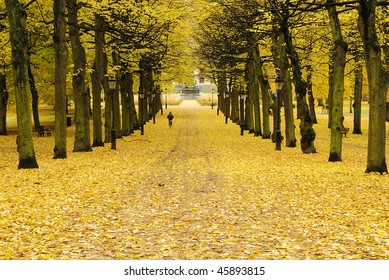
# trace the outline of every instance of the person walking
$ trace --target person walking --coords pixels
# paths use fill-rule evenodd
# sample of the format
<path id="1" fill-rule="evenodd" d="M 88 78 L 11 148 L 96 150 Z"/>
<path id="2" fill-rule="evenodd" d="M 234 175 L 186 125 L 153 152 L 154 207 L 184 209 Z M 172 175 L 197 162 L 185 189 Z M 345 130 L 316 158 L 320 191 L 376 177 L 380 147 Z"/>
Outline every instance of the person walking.
<path id="1" fill-rule="evenodd" d="M 168 119 L 169 127 L 173 126 L 172 125 L 172 121 L 174 117 L 171 111 L 170 111 L 167 117 Z"/>

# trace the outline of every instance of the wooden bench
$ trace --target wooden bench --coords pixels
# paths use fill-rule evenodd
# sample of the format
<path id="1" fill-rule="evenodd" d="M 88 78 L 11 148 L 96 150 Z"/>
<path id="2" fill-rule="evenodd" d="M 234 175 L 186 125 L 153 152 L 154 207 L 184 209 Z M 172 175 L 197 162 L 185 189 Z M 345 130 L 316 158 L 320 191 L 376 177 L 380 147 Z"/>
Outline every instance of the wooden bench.
<path id="1" fill-rule="evenodd" d="M 345 138 L 348 132 L 349 132 L 350 128 L 344 127 L 342 130 L 342 134 L 343 134 Z"/>
<path id="2" fill-rule="evenodd" d="M 329 105 L 327 104 L 323 104 L 322 109 L 322 114 L 328 114 L 329 109 Z"/>
<path id="3" fill-rule="evenodd" d="M 39 126 L 37 129 L 38 135 L 38 137 L 44 137 L 45 135 L 47 136 L 51 136 L 51 130 L 43 126 Z"/>

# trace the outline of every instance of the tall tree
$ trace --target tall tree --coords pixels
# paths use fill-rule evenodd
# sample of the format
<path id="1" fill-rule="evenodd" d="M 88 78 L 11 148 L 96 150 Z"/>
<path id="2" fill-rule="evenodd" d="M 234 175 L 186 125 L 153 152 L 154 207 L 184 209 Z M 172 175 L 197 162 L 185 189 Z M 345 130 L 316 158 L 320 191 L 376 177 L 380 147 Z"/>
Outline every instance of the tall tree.
<path id="1" fill-rule="evenodd" d="M 27 44 L 28 42 L 26 28 L 26 13 L 21 3 L 17 0 L 5 0 L 6 7 L 9 24 L 10 36 L 12 51 L 12 58 L 14 85 L 16 99 L 17 121 L 18 136 L 17 137 L 17 148 L 19 155 L 18 169 L 31 168 L 38 168 L 33 143 L 31 117 L 31 100 L 28 81 L 27 62 L 28 58 L 27 51 Z"/>
<path id="2" fill-rule="evenodd" d="M 97 13 L 95 15 L 96 28 L 95 33 L 95 58 L 94 67 L 93 71 L 91 75 L 92 85 L 92 94 L 93 106 L 92 110 L 93 122 L 93 141 L 92 146 L 95 147 L 100 146 L 104 146 L 102 130 L 101 107 L 101 94 L 103 81 L 104 71 L 104 57 L 105 35 L 105 22 L 104 17 Z"/>
<path id="3" fill-rule="evenodd" d="M 51 34 L 51 30 L 47 22 L 46 17 L 49 16 L 46 12 L 49 8 L 46 3 L 42 5 L 36 1 L 31 1 L 27 4 L 28 8 L 28 25 L 26 26 L 28 37 L 27 56 L 28 54 L 27 64 L 30 92 L 31 90 L 32 104 L 32 111 L 34 127 L 36 130 L 40 126 L 39 107 L 40 92 L 38 89 L 41 77 L 39 71 L 35 71 L 33 70 L 38 69 L 45 64 L 45 56 L 41 56 L 45 53 L 50 54 L 50 61 L 51 59 L 51 51 L 52 45 L 49 40 L 49 34 Z M 42 87 L 45 91 L 48 86 Z M 37 58 L 34 62 L 34 55 Z"/>
<path id="4" fill-rule="evenodd" d="M 269 112 L 270 106 L 269 85 L 269 83 L 267 79 L 264 74 L 263 67 L 263 61 L 260 54 L 259 53 L 258 69 L 259 81 L 262 97 L 262 109 L 263 119 L 262 117 L 263 133 L 262 138 L 264 139 L 268 139 L 271 137 L 270 122 Z"/>
<path id="5" fill-rule="evenodd" d="M 362 42 L 360 38 L 359 33 L 357 26 L 357 23 L 355 23 L 355 28 L 351 28 L 347 31 L 348 45 L 349 43 L 348 51 L 351 56 L 354 63 L 353 75 L 354 77 L 353 91 L 353 95 L 351 100 L 353 100 L 352 106 L 354 115 L 353 118 L 353 134 L 362 134 L 361 122 L 362 118 L 362 108 L 363 86 L 363 63 L 364 65 L 363 56 L 363 49 Z"/>
<path id="6" fill-rule="evenodd" d="M 252 104 L 253 112 L 252 116 L 253 130 L 254 136 L 262 136 L 261 122 L 260 107 L 260 96 L 259 75 L 258 71 L 259 67 L 259 45 L 257 42 L 257 36 L 258 35 L 254 34 L 252 39 L 253 41 L 251 50 L 249 50 L 249 59 L 247 63 L 248 85 L 248 91 L 250 96 L 252 100 Z"/>
<path id="7" fill-rule="evenodd" d="M 122 126 L 121 133 L 122 131 L 122 136 L 127 136 L 131 134 L 132 133 L 131 120 L 132 115 L 130 115 L 131 112 L 130 107 L 131 103 L 130 96 L 133 92 L 132 90 L 133 82 L 131 74 L 127 71 L 130 69 L 126 69 L 126 65 L 122 65 L 122 69 L 125 70 L 121 73 L 120 78 L 120 85 L 122 112 Z"/>
<path id="8" fill-rule="evenodd" d="M 359 16 L 358 20 L 359 30 L 362 38 L 364 50 L 366 67 L 369 85 L 369 119 L 368 142 L 368 153 L 366 173 L 375 172 L 384 173 L 388 173 L 385 154 L 386 142 L 385 105 L 386 99 L 386 92 L 382 91 L 380 87 L 381 71 L 381 50 L 376 31 L 376 12 L 377 0 L 359 0 Z"/>
<path id="9" fill-rule="evenodd" d="M 343 113 L 344 79 L 344 74 L 346 63 L 347 44 L 343 39 L 341 28 L 341 26 L 335 4 L 335 0 L 327 0 L 327 9 L 330 21 L 333 40 L 332 57 L 333 57 L 332 72 L 332 84 L 333 88 L 331 105 L 330 109 L 332 114 L 331 127 L 331 137 L 329 161 L 333 162 L 338 161 L 342 161 L 342 138 L 343 122 L 344 118 Z"/>
<path id="10" fill-rule="evenodd" d="M 66 85 L 66 78 L 68 59 L 68 51 L 66 41 L 66 32 L 67 28 L 66 17 L 66 7 L 65 0 L 54 0 L 53 6 L 54 16 L 54 33 L 53 38 L 55 53 L 55 109 L 55 136 L 54 159 L 65 158 L 67 157 L 66 124 L 66 110 L 67 106 Z"/>
<path id="11" fill-rule="evenodd" d="M 115 51 L 112 54 L 112 58 L 115 68 L 119 69 L 115 74 L 116 83 L 115 90 L 114 88 L 112 99 L 113 97 L 113 107 L 112 105 L 113 111 L 113 128 L 115 129 L 117 138 L 121 138 L 121 120 L 120 115 L 121 117 L 120 110 L 120 82 L 121 78 L 120 61 L 119 53 Z"/>
<path id="12" fill-rule="evenodd" d="M 0 135 L 7 135 L 7 128 L 6 123 L 7 111 L 8 97 L 8 93 L 6 83 L 6 76 L 4 72 L 0 72 Z"/>
<path id="13" fill-rule="evenodd" d="M 299 128 L 301 137 L 300 142 L 301 149 L 303 153 L 316 153 L 314 142 L 316 135 L 313 125 L 313 121 L 306 98 L 307 90 L 307 86 L 302 76 L 302 69 L 300 57 L 293 42 L 293 39 L 291 31 L 291 20 L 295 15 L 296 9 L 290 9 L 291 1 L 283 1 L 267 0 L 269 7 L 274 19 L 274 24 L 279 24 L 280 30 L 284 37 L 285 46 L 292 70 L 297 102 L 297 115 L 300 120 Z"/>
<path id="14" fill-rule="evenodd" d="M 123 88 L 125 88 L 127 93 L 128 103 L 129 109 L 128 107 L 129 113 L 129 127 L 130 131 L 128 132 L 133 133 L 135 129 L 136 130 L 139 129 L 139 121 L 137 117 L 137 114 L 135 106 L 134 95 L 134 87 L 133 89 L 134 83 L 133 74 L 129 68 L 127 72 L 125 72 L 125 76 L 124 78 L 126 82 Z"/>
<path id="15" fill-rule="evenodd" d="M 362 58 L 359 53 L 355 53 L 354 55 L 353 53 L 355 65 L 354 74 L 354 101 L 353 105 L 354 111 L 354 119 L 353 134 L 362 134 L 361 124 L 362 108 L 362 103 L 363 81 L 363 65 Z"/>
<path id="16" fill-rule="evenodd" d="M 381 44 L 383 57 L 383 64 L 381 76 L 381 87 L 382 91 L 386 94 L 386 121 L 389 122 L 389 99 L 388 101 L 389 93 L 389 9 L 386 5 L 386 8 L 378 9 L 377 17 L 377 21 L 380 32 L 379 31 L 379 36 L 381 40 Z M 385 2 L 387 6 L 389 2 Z M 385 4 L 382 1 L 381 4 Z"/>
<path id="17" fill-rule="evenodd" d="M 306 80 L 307 84 L 307 89 L 309 106 L 312 118 L 313 123 L 316 124 L 318 123 L 317 120 L 315 108 L 315 100 L 313 92 L 312 72 L 312 66 L 310 65 L 308 65 L 306 66 L 307 70 L 307 76 Z"/>
<path id="18" fill-rule="evenodd" d="M 283 33 L 277 32 L 273 35 L 273 45 L 272 49 L 273 51 L 274 63 L 276 67 L 279 71 L 280 77 L 283 79 L 284 83 L 281 96 L 284 105 L 285 125 L 285 133 L 286 147 L 296 147 L 296 143 L 294 117 L 293 111 L 292 88 L 292 81 L 290 73 L 290 65 L 286 48 L 285 37 Z"/>
<path id="19" fill-rule="evenodd" d="M 66 0 L 68 13 L 69 35 L 71 44 L 73 61 L 74 66 L 72 83 L 75 107 L 75 125 L 76 129 L 75 133 L 74 152 L 84 152 L 92 150 L 90 142 L 90 132 L 89 119 L 90 115 L 89 108 L 89 98 L 90 98 L 85 86 L 86 62 L 86 55 L 84 47 L 82 45 L 80 37 L 80 28 L 78 24 L 78 12 L 81 7 L 77 0 Z"/>
<path id="20" fill-rule="evenodd" d="M 32 67 L 31 64 L 29 50 L 28 52 L 28 60 L 27 65 L 28 63 L 27 69 L 28 71 L 29 83 L 32 99 L 32 109 L 34 124 L 35 130 L 36 128 L 37 130 L 40 125 L 39 110 L 39 97 L 34 75 L 32 71 Z"/>

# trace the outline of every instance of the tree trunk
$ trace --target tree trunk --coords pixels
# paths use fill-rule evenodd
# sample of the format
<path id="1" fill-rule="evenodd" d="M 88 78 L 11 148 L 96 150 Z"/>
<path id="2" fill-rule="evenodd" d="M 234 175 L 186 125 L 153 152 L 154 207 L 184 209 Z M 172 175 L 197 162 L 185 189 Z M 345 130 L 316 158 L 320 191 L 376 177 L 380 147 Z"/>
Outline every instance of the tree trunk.
<path id="1" fill-rule="evenodd" d="M 7 130 L 6 121 L 7 113 L 8 97 L 8 93 L 6 85 L 6 77 L 5 73 L 1 72 L 0 75 L 0 135 L 7 135 Z"/>
<path id="2" fill-rule="evenodd" d="M 382 47 L 383 52 L 384 56 L 384 63 L 382 68 L 381 79 L 381 87 L 386 96 L 388 96 L 389 84 L 389 40 L 386 40 L 384 45 Z M 389 122 L 389 102 L 386 102 L 386 121 Z M 389 26 L 385 24 L 385 32 L 389 33 Z"/>
<path id="3" fill-rule="evenodd" d="M 253 133 L 254 129 L 253 122 L 253 110 L 252 101 L 249 95 L 247 95 L 247 97 L 244 103 L 244 130 L 248 130 L 250 132 L 248 133 Z"/>
<path id="4" fill-rule="evenodd" d="M 102 71 L 103 69 L 102 85 L 104 92 L 104 101 L 105 105 L 104 112 L 104 121 L 105 119 L 104 128 L 104 143 L 111 143 L 112 118 L 112 95 L 109 88 L 108 81 L 108 75 L 107 71 L 108 63 L 108 58 L 107 54 L 103 51 L 103 61 L 102 59 L 103 64 Z"/>
<path id="5" fill-rule="evenodd" d="M 121 127 L 120 100 L 120 86 L 121 74 L 120 70 L 118 70 L 115 77 L 117 82 L 114 90 L 113 101 L 113 115 L 114 117 L 113 122 L 113 126 L 116 132 L 116 138 L 121 138 Z M 117 52 L 113 52 L 112 56 L 114 65 L 119 68 L 120 64 L 120 60 L 119 55 Z"/>
<path id="6" fill-rule="evenodd" d="M 28 56 L 28 65 L 27 67 L 28 71 L 29 83 L 32 99 L 32 111 L 33 115 L 34 127 L 37 130 L 40 125 L 39 112 L 39 97 L 35 82 L 35 80 L 34 76 L 32 72 L 30 60 L 29 55 Z"/>
<path id="7" fill-rule="evenodd" d="M 230 99 L 231 111 L 230 118 L 233 123 L 239 124 L 239 99 L 237 90 L 233 89 L 230 94 Z"/>
<path id="8" fill-rule="evenodd" d="M 135 130 L 139 128 L 139 123 L 135 106 L 134 97 L 134 92 L 133 88 L 134 84 L 133 77 L 133 73 L 128 68 L 128 72 L 126 74 L 126 85 L 128 93 L 128 103 L 129 109 L 128 107 L 129 113 L 129 133 L 132 134 Z"/>
<path id="9" fill-rule="evenodd" d="M 343 39 L 340 22 L 339 21 L 335 5 L 329 5 L 327 8 L 331 26 L 333 41 L 332 58 L 333 56 L 333 78 L 332 82 L 333 86 L 332 106 L 330 108 L 332 114 L 331 129 L 331 136 L 329 160 L 331 162 L 342 161 L 342 145 L 343 133 L 342 135 L 344 117 L 343 116 L 344 74 L 346 63 L 347 43 Z M 327 4 L 334 4 L 335 0 L 327 0 Z"/>
<path id="10" fill-rule="evenodd" d="M 315 124 L 319 123 L 317 121 L 315 106 L 315 99 L 313 94 L 312 79 L 312 68 L 309 64 L 307 67 L 307 89 L 309 105 L 310 110 L 312 118 L 312 122 Z"/>
<path id="11" fill-rule="evenodd" d="M 327 106 L 328 118 L 328 128 L 331 129 L 332 119 L 332 112 L 331 107 L 332 109 L 333 95 L 334 90 L 333 79 L 333 69 L 334 63 L 333 52 L 331 52 L 329 58 L 328 80 L 329 87 L 328 98 L 325 104 Z"/>
<path id="12" fill-rule="evenodd" d="M 152 95 L 154 90 L 154 75 L 152 67 L 147 70 L 147 88 L 148 112 L 148 121 L 152 120 L 153 114 L 153 99 Z"/>
<path id="13" fill-rule="evenodd" d="M 271 50 L 273 58 L 274 64 L 274 65 L 276 72 L 277 75 L 281 75 L 281 66 L 282 68 L 279 41 L 280 34 L 281 34 L 278 29 L 274 26 L 273 25 L 272 42 Z M 272 111 L 273 119 L 273 132 L 271 136 L 272 142 L 276 142 L 276 132 L 278 128 L 278 122 L 279 124 L 278 116 L 279 118 L 278 111 L 281 108 L 278 108 L 279 104 L 276 95 L 277 93 L 271 91 L 271 98 L 272 102 L 270 107 Z M 285 71 L 282 71 L 283 74 L 285 74 Z M 282 140 L 282 135 L 281 138 Z"/>
<path id="14" fill-rule="evenodd" d="M 249 130 L 249 133 L 254 133 L 254 118 L 253 113 L 254 113 L 253 109 L 254 95 L 253 89 L 254 90 L 251 76 L 253 72 L 249 69 L 252 68 L 250 64 L 250 63 L 251 58 L 247 64 L 246 62 L 245 69 L 245 75 L 246 91 L 247 97 L 245 101 L 244 110 L 244 124 L 245 130 Z"/>
<path id="15" fill-rule="evenodd" d="M 251 51 L 250 50 L 248 65 L 247 64 L 248 76 L 248 90 L 252 100 L 251 104 L 252 108 L 251 120 L 251 124 L 250 128 L 253 130 L 254 136 L 261 136 L 262 134 L 261 128 L 260 107 L 260 97 L 259 76 L 258 71 L 259 65 L 258 61 L 259 57 L 259 47 L 257 43 L 255 44 Z M 254 40 L 256 43 L 256 38 L 254 35 Z"/>
<path id="16" fill-rule="evenodd" d="M 14 80 L 14 87 L 16 99 L 17 121 L 17 128 L 18 132 L 17 141 L 17 148 L 19 155 L 18 169 L 38 168 L 38 166 L 35 155 L 32 135 L 31 112 L 31 102 L 28 81 L 27 62 L 28 64 L 27 48 L 26 13 L 18 0 L 5 0 L 5 2 L 9 24 L 11 46 L 12 48 L 12 60 Z"/>
<path id="17" fill-rule="evenodd" d="M 223 71 L 218 74 L 217 92 L 219 93 L 218 95 L 220 99 L 220 105 L 219 109 L 226 117 L 227 113 L 227 109 L 225 105 L 224 99 L 225 93 L 227 89 L 227 78 L 226 73 L 227 72 Z"/>
<path id="18" fill-rule="evenodd" d="M 268 81 L 265 77 L 263 71 L 263 63 L 259 53 L 259 61 L 258 70 L 260 89 L 261 87 L 262 99 L 263 128 L 263 132 L 262 139 L 269 139 L 271 135 L 270 124 L 270 119 L 269 115 L 270 105 L 268 90 L 269 86 L 269 82 Z"/>
<path id="19" fill-rule="evenodd" d="M 84 152 L 91 151 L 90 138 L 90 133 L 89 120 L 90 116 L 89 107 L 89 98 L 85 86 L 86 62 L 86 57 L 85 50 L 81 43 L 78 24 L 78 11 L 80 7 L 77 3 L 77 0 L 66 0 L 68 10 L 69 34 L 71 45 L 74 65 L 73 74 L 73 79 L 72 81 L 75 107 L 75 122 L 76 132 L 75 130 L 74 152 Z"/>
<path id="20" fill-rule="evenodd" d="M 130 92 L 130 87 L 132 87 L 132 82 L 129 77 L 129 74 L 126 69 L 122 68 L 125 72 L 121 75 L 120 83 L 120 87 L 122 106 L 122 136 L 127 136 L 131 134 L 130 129 L 130 96 L 129 98 Z"/>
<path id="21" fill-rule="evenodd" d="M 144 63 L 141 58 L 141 60 L 139 63 L 139 67 L 140 71 L 139 76 L 139 87 L 138 92 L 143 94 L 143 99 L 138 93 L 138 99 L 139 97 L 138 104 L 138 109 L 139 119 L 140 125 L 144 125 L 146 123 L 147 119 L 147 107 L 146 88 L 146 80 L 145 67 Z"/>
<path id="22" fill-rule="evenodd" d="M 111 143 L 112 139 L 111 138 L 111 131 L 113 127 L 112 109 L 113 95 L 113 94 L 109 88 L 108 81 L 108 77 L 104 74 L 103 81 L 103 86 L 105 94 L 104 98 L 105 104 L 105 114 L 104 112 L 105 118 L 105 125 L 104 123 L 105 131 L 105 137 L 104 142 L 107 143 Z M 107 61 L 107 57 L 105 55 L 105 61 Z M 106 71 L 105 74 L 107 74 Z"/>
<path id="23" fill-rule="evenodd" d="M 367 71 L 369 87 L 369 121 L 368 144 L 368 155 L 366 173 L 375 172 L 384 173 L 388 173 L 385 156 L 386 140 L 385 108 L 386 94 L 380 87 L 381 63 L 381 48 L 379 44 L 376 32 L 375 20 L 376 16 L 375 12 L 377 1 L 373 0 L 369 1 L 365 0 L 361 0 L 359 7 L 359 17 L 358 22 L 364 48 L 366 69 Z"/>
<path id="24" fill-rule="evenodd" d="M 270 107 L 270 108 L 272 112 L 273 118 L 273 132 L 271 136 L 271 139 L 274 144 L 276 141 L 276 133 L 278 126 L 278 104 L 277 99 L 275 93 L 271 94 L 272 103 Z"/>
<path id="25" fill-rule="evenodd" d="M 291 63 L 293 74 L 293 80 L 295 85 L 295 89 L 297 98 L 298 108 L 298 114 L 300 121 L 300 126 L 299 124 L 301 138 L 300 142 L 302 153 L 316 153 L 316 149 L 314 145 L 314 141 L 316 136 L 315 130 L 313 128 L 313 123 L 312 119 L 306 99 L 306 84 L 302 77 L 300 59 L 295 49 L 287 26 L 283 26 L 281 30 L 285 37 L 286 49 Z"/>
<path id="26" fill-rule="evenodd" d="M 91 75 L 92 84 L 93 112 L 93 136 L 92 147 L 104 146 L 103 138 L 102 125 L 102 121 L 101 114 L 102 116 L 101 103 L 101 96 L 103 80 L 104 70 L 104 47 L 105 43 L 104 36 L 104 28 L 105 24 L 104 19 L 101 15 L 97 14 L 95 16 L 96 25 L 95 38 L 95 54 L 94 71 Z"/>
<path id="27" fill-rule="evenodd" d="M 294 118 L 293 110 L 292 89 L 292 81 L 290 75 L 290 66 L 289 62 L 284 38 L 284 34 L 281 33 L 278 38 L 278 43 L 280 59 L 280 75 L 284 82 L 282 93 L 282 99 L 284 104 L 285 126 L 285 143 L 286 147 L 296 147 L 296 142 Z"/>
<path id="28" fill-rule="evenodd" d="M 66 79 L 68 59 L 68 51 L 66 41 L 66 31 L 67 27 L 66 16 L 66 7 L 65 0 L 54 0 L 53 8 L 54 12 L 54 34 L 53 38 L 55 53 L 55 130 L 55 136 L 54 159 L 65 158 L 67 157 L 67 146 L 66 135 L 67 137 L 66 128 L 67 125 L 66 120 L 67 101 L 66 90 Z"/>
<path id="29" fill-rule="evenodd" d="M 139 92 L 143 91 L 144 95 L 144 97 L 142 101 L 142 111 L 140 111 L 142 114 L 142 118 L 141 118 L 143 125 L 151 119 L 151 115 L 150 98 L 151 92 L 153 85 L 152 69 L 148 62 L 148 58 L 146 56 L 141 58 L 140 65 L 140 79 Z"/>
<path id="30" fill-rule="evenodd" d="M 361 125 L 361 116 L 362 112 L 361 108 L 362 102 L 363 80 L 363 71 L 362 62 L 359 60 L 361 59 L 357 53 L 354 58 L 355 60 L 355 64 L 354 75 L 355 79 L 354 84 L 354 101 L 353 105 L 354 111 L 354 121 L 353 134 L 362 134 Z"/>

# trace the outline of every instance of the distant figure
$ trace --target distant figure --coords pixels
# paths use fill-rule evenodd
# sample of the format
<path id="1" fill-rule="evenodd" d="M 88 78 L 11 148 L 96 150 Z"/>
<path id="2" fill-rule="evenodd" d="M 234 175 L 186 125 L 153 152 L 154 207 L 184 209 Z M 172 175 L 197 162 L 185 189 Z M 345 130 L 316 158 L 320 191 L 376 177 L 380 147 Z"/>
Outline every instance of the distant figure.
<path id="1" fill-rule="evenodd" d="M 173 126 L 172 125 L 172 121 L 174 117 L 172 113 L 173 112 L 169 112 L 168 116 L 167 116 L 169 123 L 169 127 Z"/>

